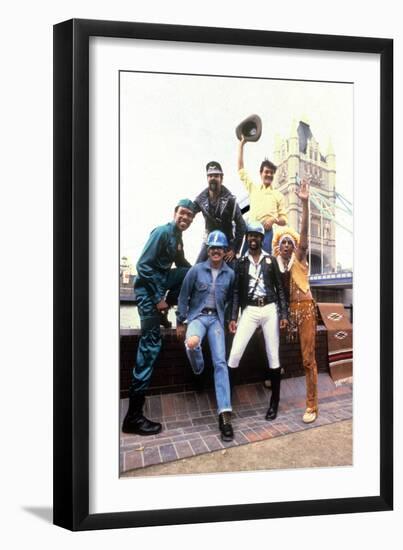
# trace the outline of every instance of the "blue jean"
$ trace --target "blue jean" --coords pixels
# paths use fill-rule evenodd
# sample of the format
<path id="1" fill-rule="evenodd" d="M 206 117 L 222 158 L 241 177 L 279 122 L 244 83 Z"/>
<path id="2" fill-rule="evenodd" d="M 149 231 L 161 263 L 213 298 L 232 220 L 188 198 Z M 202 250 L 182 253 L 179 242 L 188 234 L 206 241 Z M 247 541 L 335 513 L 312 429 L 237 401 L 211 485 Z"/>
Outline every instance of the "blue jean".
<path id="1" fill-rule="evenodd" d="M 262 248 L 265 251 L 270 254 L 272 254 L 272 245 L 273 233 L 273 229 L 271 229 L 266 231 L 263 239 Z"/>
<path id="2" fill-rule="evenodd" d="M 204 360 L 201 345 L 202 341 L 207 333 L 214 369 L 214 380 L 218 414 L 225 411 L 232 411 L 228 369 L 225 354 L 225 335 L 224 330 L 216 315 L 207 315 L 201 314 L 189 324 L 186 334 L 186 340 L 192 336 L 197 336 L 200 340 L 199 345 L 191 350 L 186 345 L 186 352 L 194 374 L 201 374 L 204 369 Z"/>

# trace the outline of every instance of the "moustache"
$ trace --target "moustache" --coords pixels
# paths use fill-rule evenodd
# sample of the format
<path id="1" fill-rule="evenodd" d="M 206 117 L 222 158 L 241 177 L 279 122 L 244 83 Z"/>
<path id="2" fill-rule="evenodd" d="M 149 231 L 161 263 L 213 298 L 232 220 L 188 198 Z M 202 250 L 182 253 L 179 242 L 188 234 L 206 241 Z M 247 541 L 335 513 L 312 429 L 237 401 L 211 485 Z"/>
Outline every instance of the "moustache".
<path id="1" fill-rule="evenodd" d="M 209 184 L 209 189 L 213 191 L 215 191 L 217 189 L 218 181 L 210 181 Z"/>

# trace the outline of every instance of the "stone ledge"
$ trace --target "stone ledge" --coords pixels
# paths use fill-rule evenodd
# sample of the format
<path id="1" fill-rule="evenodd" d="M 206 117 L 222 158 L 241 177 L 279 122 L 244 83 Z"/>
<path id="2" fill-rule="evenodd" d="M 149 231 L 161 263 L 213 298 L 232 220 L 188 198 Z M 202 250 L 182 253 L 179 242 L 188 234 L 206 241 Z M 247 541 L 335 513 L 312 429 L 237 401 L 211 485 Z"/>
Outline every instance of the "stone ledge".
<path id="1" fill-rule="evenodd" d="M 192 390 L 201 385 L 206 388 L 211 388 L 213 384 L 213 370 L 207 341 L 202 345 L 205 359 L 205 371 L 198 377 L 193 376 L 185 351 L 183 343 L 177 341 L 174 329 L 162 329 L 163 344 L 161 352 L 157 360 L 151 382 L 150 393 L 166 393 Z M 252 383 L 264 380 L 268 374 L 268 367 L 262 338 L 256 333 L 251 340 L 248 345 L 239 367 L 233 370 L 234 384 Z M 134 365 L 140 333 L 139 329 L 127 329 L 120 332 L 120 397 L 127 397 L 131 371 Z M 303 376 L 304 372 L 299 342 L 289 343 L 282 335 L 280 346 L 280 359 L 284 378 Z M 317 329 L 316 340 L 316 356 L 319 372 L 329 373 L 328 359 L 327 332 L 326 328 L 320 325 Z"/>

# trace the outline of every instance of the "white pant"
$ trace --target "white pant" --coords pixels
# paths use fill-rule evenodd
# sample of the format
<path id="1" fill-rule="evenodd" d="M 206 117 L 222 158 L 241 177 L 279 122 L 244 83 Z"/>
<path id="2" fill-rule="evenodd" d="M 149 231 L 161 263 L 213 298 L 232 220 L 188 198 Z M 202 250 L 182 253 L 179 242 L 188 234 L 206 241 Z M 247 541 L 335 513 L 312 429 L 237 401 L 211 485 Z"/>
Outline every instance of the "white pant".
<path id="1" fill-rule="evenodd" d="M 243 354 L 249 341 L 258 327 L 261 326 L 264 335 L 266 351 L 270 368 L 275 369 L 280 367 L 279 354 L 279 321 L 277 307 L 275 303 L 271 303 L 262 307 L 254 306 L 247 306 L 242 313 L 234 338 L 230 355 L 228 362 L 228 366 L 232 368 L 238 367 Z"/>

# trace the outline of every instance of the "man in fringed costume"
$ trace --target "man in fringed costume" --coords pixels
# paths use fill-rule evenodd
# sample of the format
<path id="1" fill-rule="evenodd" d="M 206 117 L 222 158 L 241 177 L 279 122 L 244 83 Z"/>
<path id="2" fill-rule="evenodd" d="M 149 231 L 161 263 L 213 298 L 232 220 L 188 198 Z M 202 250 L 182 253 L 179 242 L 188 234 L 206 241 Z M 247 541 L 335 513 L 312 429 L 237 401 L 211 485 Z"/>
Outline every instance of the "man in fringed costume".
<path id="1" fill-rule="evenodd" d="M 302 181 L 297 194 L 302 203 L 302 214 L 300 236 L 291 227 L 282 227 L 273 237 L 273 250 L 279 265 L 283 280 L 283 284 L 289 305 L 289 329 L 291 337 L 298 335 L 299 337 L 306 380 L 306 409 L 302 419 L 307 424 L 315 421 L 318 415 L 317 366 L 315 355 L 316 323 L 316 305 L 313 299 L 309 285 L 309 271 L 307 259 L 308 241 L 308 213 L 309 187 L 306 181 Z"/>

